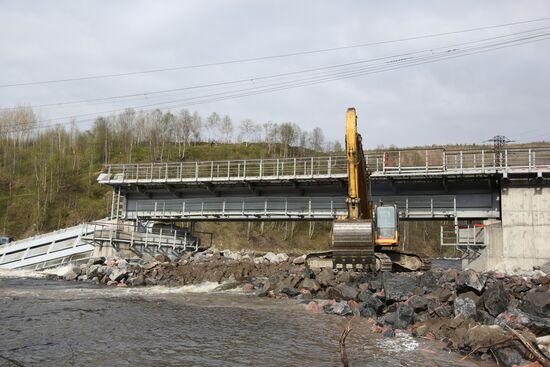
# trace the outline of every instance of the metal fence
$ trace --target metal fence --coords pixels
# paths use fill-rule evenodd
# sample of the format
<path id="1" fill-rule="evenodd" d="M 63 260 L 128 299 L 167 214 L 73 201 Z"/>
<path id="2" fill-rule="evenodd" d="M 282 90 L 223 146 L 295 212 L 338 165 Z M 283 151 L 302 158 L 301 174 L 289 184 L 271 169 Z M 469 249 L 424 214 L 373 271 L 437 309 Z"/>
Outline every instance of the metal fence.
<path id="1" fill-rule="evenodd" d="M 347 178 L 347 161 L 345 156 L 239 160 L 125 164 L 107 164 L 98 178 L 98 182 L 107 184 L 130 183 L 244 181 L 297 179 Z M 550 172 L 550 148 L 533 148 L 529 149 L 507 149 L 497 152 L 490 150 L 467 150 L 455 151 L 440 149 L 414 149 L 376 153 L 367 153 L 365 157 L 368 168 L 374 176 L 394 176 L 444 174 L 474 174 Z"/>

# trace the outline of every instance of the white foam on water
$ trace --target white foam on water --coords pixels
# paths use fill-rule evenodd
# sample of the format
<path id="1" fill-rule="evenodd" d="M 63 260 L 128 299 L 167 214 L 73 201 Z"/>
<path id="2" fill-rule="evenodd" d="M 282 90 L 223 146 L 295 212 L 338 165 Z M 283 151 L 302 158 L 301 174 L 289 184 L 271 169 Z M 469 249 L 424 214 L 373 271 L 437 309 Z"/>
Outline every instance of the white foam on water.
<path id="1" fill-rule="evenodd" d="M 75 266 L 74 264 L 68 263 L 70 264 L 62 265 L 58 267 L 47 269 L 42 271 L 43 274 L 51 274 L 59 276 L 63 276 Z"/>
<path id="2" fill-rule="evenodd" d="M 385 338 L 378 340 L 377 345 L 387 351 L 393 352 L 397 353 L 402 352 L 412 351 L 418 349 L 419 343 L 411 336 L 409 334 L 398 331 L 397 330 L 395 338 Z"/>
<path id="3" fill-rule="evenodd" d="M 0 278 L 44 278 L 45 274 L 44 273 L 31 270 L 11 269 L 0 269 Z"/>
<path id="4" fill-rule="evenodd" d="M 122 290 L 127 294 L 142 294 L 146 295 L 165 294 L 177 294 L 200 293 L 206 293 L 214 291 L 220 284 L 213 282 L 204 282 L 199 284 L 193 285 L 189 285 L 178 287 L 156 286 L 141 287 L 131 288 L 118 288 L 117 291 Z M 110 289 L 114 289 L 117 287 L 109 288 Z"/>

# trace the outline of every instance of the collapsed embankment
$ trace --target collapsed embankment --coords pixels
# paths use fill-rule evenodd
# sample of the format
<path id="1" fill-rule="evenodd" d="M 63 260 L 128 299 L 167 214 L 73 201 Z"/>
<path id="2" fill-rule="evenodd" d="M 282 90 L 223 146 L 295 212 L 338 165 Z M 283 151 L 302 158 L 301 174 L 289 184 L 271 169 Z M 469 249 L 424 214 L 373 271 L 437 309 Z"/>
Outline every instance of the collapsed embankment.
<path id="1" fill-rule="evenodd" d="M 478 273 L 471 270 L 459 271 L 452 269 L 413 273 L 361 273 L 348 271 L 334 272 L 330 269 L 307 269 L 304 264 L 304 257 L 291 258 L 285 254 L 267 254 L 259 257 L 249 253 L 210 250 L 204 253 L 188 254 L 174 262 L 162 255 L 148 262 L 138 259 L 95 259 L 88 264 L 69 269 L 60 276 L 64 279 L 88 281 L 119 287 L 156 285 L 177 286 L 214 282 L 220 283 L 218 291 L 236 288 L 260 296 L 281 299 L 291 298 L 303 302 L 308 310 L 344 316 L 368 317 L 373 331 L 392 338 L 395 329 L 409 330 L 414 336 L 443 340 L 450 349 L 482 359 L 492 358 L 504 366 L 525 365 L 533 361 L 543 366 L 550 366 L 550 277 L 541 272 L 534 272 L 530 275 L 509 275 L 494 272 Z"/>

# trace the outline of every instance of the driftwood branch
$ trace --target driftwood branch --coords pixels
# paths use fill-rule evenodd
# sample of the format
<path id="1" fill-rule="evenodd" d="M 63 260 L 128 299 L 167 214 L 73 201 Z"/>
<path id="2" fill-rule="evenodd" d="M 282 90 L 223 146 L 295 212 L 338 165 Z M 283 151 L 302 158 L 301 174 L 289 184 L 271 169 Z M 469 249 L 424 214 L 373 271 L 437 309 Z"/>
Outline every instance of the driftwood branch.
<path id="1" fill-rule="evenodd" d="M 341 358 L 342 366 L 345 367 L 349 367 L 349 361 L 347 355 L 345 344 L 346 339 L 349 334 L 351 333 L 352 329 L 351 324 L 353 320 L 353 316 L 342 330 L 339 340 L 339 350 Z"/>
<path id="2" fill-rule="evenodd" d="M 550 367 L 550 360 L 543 355 L 530 341 L 521 334 L 507 325 L 505 325 L 517 338 L 535 358 L 537 361 L 545 367 Z"/>

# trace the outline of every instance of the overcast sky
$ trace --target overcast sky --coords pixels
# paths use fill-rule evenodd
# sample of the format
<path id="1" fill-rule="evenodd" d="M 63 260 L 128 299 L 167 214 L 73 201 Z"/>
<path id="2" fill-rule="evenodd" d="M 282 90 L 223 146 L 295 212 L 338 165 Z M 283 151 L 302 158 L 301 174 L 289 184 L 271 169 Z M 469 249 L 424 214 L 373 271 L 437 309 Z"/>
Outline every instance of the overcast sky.
<path id="1" fill-rule="evenodd" d="M 4 1 L 0 0 L 0 85 L 183 66 L 290 53 L 411 37 L 540 18 L 550 17 L 550 1 L 393 1 L 258 1 Z M 203 102 L 207 95 L 223 96 L 234 88 L 242 89 L 262 87 L 259 81 L 131 99 L 116 103 L 92 103 L 38 108 L 41 118 L 64 122 L 61 117 L 74 116 L 83 128 L 90 126 L 89 117 L 104 111 L 166 103 L 159 107 L 174 106 L 173 112 L 185 107 L 205 115 L 214 111 L 231 116 L 236 123 L 246 118 L 259 122 L 295 122 L 305 129 L 321 126 L 329 140 L 343 138 L 346 107 L 357 107 L 360 128 L 367 146 L 387 145 L 410 146 L 423 144 L 478 143 L 499 133 L 521 142 L 550 137 L 550 39 L 540 42 L 428 64 L 261 94 L 192 105 L 186 97 Z M 252 78 L 389 56 L 550 26 L 550 20 L 539 22 L 431 38 L 258 61 L 119 77 L 37 85 L 0 88 L 0 107 L 7 107 L 19 104 L 37 105 L 139 93 Z"/>

